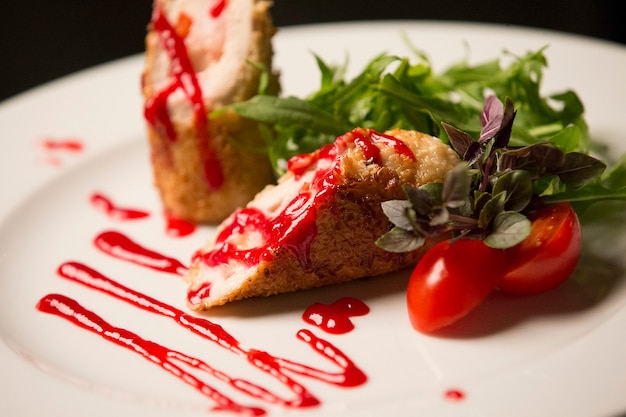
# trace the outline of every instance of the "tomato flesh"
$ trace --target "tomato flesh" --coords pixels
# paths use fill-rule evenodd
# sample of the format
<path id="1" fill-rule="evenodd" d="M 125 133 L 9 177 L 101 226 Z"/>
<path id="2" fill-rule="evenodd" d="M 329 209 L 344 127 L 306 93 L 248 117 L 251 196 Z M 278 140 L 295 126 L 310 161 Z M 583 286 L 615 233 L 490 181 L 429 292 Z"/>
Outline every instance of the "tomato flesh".
<path id="1" fill-rule="evenodd" d="M 505 251 L 488 247 L 480 240 L 461 239 L 452 242 L 448 240 L 439 243 L 429 250 L 419 262 L 413 271 L 407 289 L 407 304 L 409 316 L 412 325 L 416 330 L 426 333 L 448 326 L 469 313 L 491 293 L 502 279 L 507 267 Z"/>
<path id="2" fill-rule="evenodd" d="M 582 248 L 582 232 L 578 217 L 569 203 L 559 203 L 541 209 L 528 218 L 532 221 L 531 234 L 522 242 L 516 246 L 506 250 L 510 265 L 502 280 L 498 285 L 499 289 L 509 294 L 530 295 L 544 292 L 557 287 L 569 277 L 577 265 Z"/>

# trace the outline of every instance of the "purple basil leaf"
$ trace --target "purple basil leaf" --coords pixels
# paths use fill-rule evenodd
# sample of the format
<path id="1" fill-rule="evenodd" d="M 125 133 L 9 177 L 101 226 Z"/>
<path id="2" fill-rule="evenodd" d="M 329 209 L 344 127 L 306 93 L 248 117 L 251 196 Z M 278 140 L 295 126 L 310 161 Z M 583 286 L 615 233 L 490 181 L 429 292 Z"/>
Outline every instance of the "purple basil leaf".
<path id="1" fill-rule="evenodd" d="M 479 142 L 484 142 L 495 136 L 501 127 L 504 114 L 504 107 L 502 103 L 495 95 L 491 95 L 487 99 L 480 118 L 481 120 L 482 127 L 479 138 Z"/>
<path id="2" fill-rule="evenodd" d="M 509 142 L 516 113 L 512 101 L 507 97 L 505 104 L 505 108 L 501 126 L 499 132 L 495 135 L 495 139 L 494 146 L 496 148 L 505 148 Z"/>
<path id="3" fill-rule="evenodd" d="M 542 166 L 548 171 L 553 171 L 558 169 L 563 165 L 565 154 L 555 144 L 548 142 L 540 143 L 530 146 L 530 152 L 531 150 L 530 158 Z"/>
<path id="4" fill-rule="evenodd" d="M 404 191 L 417 217 L 429 218 L 433 210 L 433 206 L 437 204 L 438 196 L 435 195 L 435 192 L 430 189 L 410 187 L 405 187 Z"/>
<path id="5" fill-rule="evenodd" d="M 492 193 L 496 195 L 502 192 L 506 192 L 505 205 L 505 209 L 507 210 L 519 212 L 525 208 L 531 200 L 533 195 L 533 181 L 527 170 L 515 170 L 506 173 L 499 177 L 493 188 Z"/>
<path id="6" fill-rule="evenodd" d="M 467 201 L 471 186 L 471 179 L 467 164 L 463 163 L 459 163 L 451 170 L 448 173 L 443 184 L 442 199 L 446 206 L 450 208 L 458 208 L 464 206 Z"/>
<path id="7" fill-rule="evenodd" d="M 555 144 L 548 142 L 543 142 L 524 147 L 506 151 L 502 153 L 500 161 L 500 168 L 502 171 L 511 170 L 526 170 L 536 179 L 546 175 L 552 175 L 552 172 L 560 170 L 564 160 L 564 152 L 559 149 Z"/>
<path id="8" fill-rule="evenodd" d="M 531 167 L 535 165 L 531 157 L 530 159 L 531 152 L 530 147 L 522 147 L 518 148 L 508 149 L 501 153 L 499 165 L 503 171 L 509 170 L 520 169 L 526 169 L 526 167 Z"/>
<path id="9" fill-rule="evenodd" d="M 494 196 L 487 201 L 484 205 L 479 214 L 478 221 L 478 228 L 485 228 L 489 226 L 494 218 L 500 213 L 504 211 L 505 200 L 506 194 L 504 191 L 499 194 Z"/>
<path id="10" fill-rule="evenodd" d="M 485 143 L 473 142 L 468 148 L 466 152 L 463 156 L 463 158 L 470 166 L 474 164 L 482 158 L 485 152 Z"/>
<path id="11" fill-rule="evenodd" d="M 576 187 L 581 186 L 597 178 L 603 173 L 607 166 L 601 161 L 584 153 L 574 152 L 566 153 L 563 164 L 560 170 L 554 173 L 558 175 L 562 182 L 568 185 Z"/>
<path id="12" fill-rule="evenodd" d="M 446 207 L 442 205 L 438 210 L 434 211 L 432 218 L 430 220 L 429 225 L 432 226 L 441 226 L 447 224 L 450 218 L 449 213 Z"/>
<path id="13" fill-rule="evenodd" d="M 556 171 L 560 169 L 564 165 L 565 161 L 565 153 L 559 149 L 555 147 L 550 148 L 546 147 L 543 153 L 539 155 L 534 153 L 535 160 L 537 163 L 544 167 L 545 171 L 548 173 Z"/>
<path id="14" fill-rule="evenodd" d="M 442 126 L 446 132 L 449 138 L 450 144 L 455 151 L 462 157 L 464 157 L 468 149 L 475 141 L 469 134 L 450 125 L 442 121 Z"/>
<path id="15" fill-rule="evenodd" d="M 476 190 L 474 190 L 474 194 L 473 199 L 474 210 L 472 216 L 474 218 L 478 218 L 479 214 L 482 210 L 486 203 L 490 200 L 491 196 L 489 193 Z"/>
<path id="16" fill-rule="evenodd" d="M 521 161 L 516 155 L 506 152 L 500 155 L 499 162 L 499 166 L 502 171 L 509 171 L 517 169 L 524 169 L 534 173 L 536 165 L 531 161 L 522 159 Z"/>

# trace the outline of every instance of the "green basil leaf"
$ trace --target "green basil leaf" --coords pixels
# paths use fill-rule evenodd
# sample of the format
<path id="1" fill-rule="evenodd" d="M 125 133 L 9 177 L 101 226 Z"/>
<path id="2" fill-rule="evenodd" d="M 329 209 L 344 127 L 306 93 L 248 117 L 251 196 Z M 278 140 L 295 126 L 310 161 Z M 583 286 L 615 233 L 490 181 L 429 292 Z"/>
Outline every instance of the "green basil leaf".
<path id="1" fill-rule="evenodd" d="M 483 229 L 488 227 L 491 223 L 494 218 L 500 213 L 504 211 L 505 204 L 506 198 L 506 191 L 502 191 L 502 192 L 490 198 L 484 205 L 479 214 L 478 221 L 478 227 Z"/>
<path id="2" fill-rule="evenodd" d="M 397 227 L 401 228 L 405 230 L 412 230 L 413 225 L 410 219 L 407 215 L 407 209 L 412 209 L 411 203 L 406 200 L 389 200 L 381 203 L 381 205 L 383 212 L 391 223 L 392 223 Z"/>
<path id="3" fill-rule="evenodd" d="M 504 249 L 512 247 L 520 243 L 529 236 L 531 229 L 531 222 L 522 214 L 515 212 L 506 211 L 500 213 L 494 218 L 492 231 L 484 240 L 485 244 L 494 248 Z"/>
<path id="4" fill-rule="evenodd" d="M 517 211 L 523 210 L 528 204 L 530 202 L 533 195 L 533 181 L 528 171 L 522 170 L 515 170 L 506 173 L 499 177 L 495 184 L 494 184 L 492 193 L 496 195 L 506 191 L 505 208 L 506 210 Z"/>
<path id="5" fill-rule="evenodd" d="M 398 227 L 394 227 L 389 231 L 376 240 L 376 245 L 381 248 L 389 252 L 400 253 L 413 251 L 424 245 L 425 241 L 424 237 L 410 231 Z"/>
<path id="6" fill-rule="evenodd" d="M 404 190 L 413 209 L 417 216 L 428 217 L 432 211 L 434 206 L 439 204 L 436 202 L 440 199 L 440 191 L 434 189 L 434 194 L 429 188 L 435 189 L 436 187 L 423 188 L 407 187 Z"/>

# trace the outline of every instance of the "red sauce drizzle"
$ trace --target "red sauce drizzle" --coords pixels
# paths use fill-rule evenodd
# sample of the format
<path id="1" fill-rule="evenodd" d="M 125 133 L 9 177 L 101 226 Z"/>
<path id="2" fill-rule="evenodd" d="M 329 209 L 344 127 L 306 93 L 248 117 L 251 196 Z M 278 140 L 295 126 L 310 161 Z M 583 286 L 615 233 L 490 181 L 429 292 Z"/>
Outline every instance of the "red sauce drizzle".
<path id="1" fill-rule="evenodd" d="M 378 133 L 372 130 L 359 128 L 337 138 L 333 144 L 329 144 L 310 154 L 301 155 L 291 158 L 287 167 L 295 176 L 300 176 L 317 163 L 313 177 L 308 187 L 303 187 L 280 214 L 273 218 L 268 218 L 260 211 L 254 208 L 243 208 L 233 213 L 218 236 L 213 250 L 206 252 L 199 252 L 194 255 L 194 261 L 201 260 L 209 266 L 216 266 L 234 259 L 248 266 L 256 265 L 262 260 L 269 260 L 279 251 L 284 249 L 292 250 L 305 270 L 310 264 L 310 246 L 317 233 L 315 213 L 315 207 L 332 196 L 337 185 L 337 175 L 340 168 L 339 155 L 352 143 L 362 149 L 367 159 L 380 164 L 380 151 L 375 143 L 383 143 L 388 146 L 392 146 L 397 153 L 415 160 L 415 156 L 406 144 L 394 137 Z M 254 231 L 261 234 L 264 245 L 254 248 L 240 249 L 228 242 L 228 238 L 233 235 Z M 189 301 L 198 300 L 198 290 L 188 297 Z M 199 291 L 206 293 L 209 288 L 201 288 Z"/>
<path id="2" fill-rule="evenodd" d="M 412 161 L 416 161 L 416 157 L 409 147 L 403 142 L 395 137 L 371 130 L 370 129 L 371 136 L 371 140 L 375 143 L 383 143 L 394 148 L 395 152 L 408 158 L 412 160 Z"/>
<path id="3" fill-rule="evenodd" d="M 83 151 L 84 147 L 83 143 L 81 141 L 74 139 L 57 140 L 53 139 L 45 139 L 40 142 L 40 144 L 43 148 L 50 151 L 65 151 L 69 152 L 76 153 Z"/>
<path id="4" fill-rule="evenodd" d="M 222 371 L 218 371 L 205 362 L 144 339 L 128 330 L 113 326 L 97 315 L 83 307 L 77 302 L 63 295 L 49 294 L 39 301 L 37 308 L 41 311 L 61 317 L 114 343 L 131 350 L 163 368 L 216 402 L 216 409 L 233 411 L 244 414 L 257 415 L 265 414 L 263 409 L 241 406 L 196 377 L 184 370 L 182 366 L 205 372 L 228 384 L 233 388 L 253 398 L 288 408 L 310 407 L 319 404 L 319 400 L 302 385 L 284 372 L 290 372 L 334 385 L 346 387 L 362 385 L 366 380 L 365 375 L 347 356 L 330 343 L 315 336 L 312 332 L 302 329 L 296 334 L 297 338 L 310 346 L 314 351 L 330 360 L 343 371 L 335 373 L 317 369 L 254 349 L 244 348 L 238 340 L 221 326 L 204 318 L 193 316 L 162 302 L 116 282 L 84 264 L 76 262 L 66 262 L 57 269 L 59 276 L 128 303 L 136 307 L 172 320 L 182 327 L 203 338 L 208 340 L 246 360 L 251 365 L 265 372 L 287 387 L 296 397 L 292 399 L 285 399 L 250 381 L 231 377 Z"/>
<path id="5" fill-rule="evenodd" d="M 185 274 L 188 270 L 180 261 L 144 247 L 135 242 L 120 232 L 114 231 L 105 231 L 96 236 L 94 240 L 94 245 L 104 253 L 116 258 L 159 271 L 179 275 Z"/>
<path id="6" fill-rule="evenodd" d="M 61 152 L 75 154 L 83 151 L 84 147 L 83 143 L 76 139 L 63 139 L 61 140 L 49 138 L 45 138 L 37 143 L 46 153 L 45 163 L 55 166 L 62 166 L 62 159 L 57 155 Z"/>
<path id="7" fill-rule="evenodd" d="M 393 148 L 395 152 L 408 158 L 414 161 L 416 160 L 415 156 L 408 146 L 403 142 L 393 136 L 387 135 L 372 130 L 355 129 L 351 133 L 354 137 L 353 141 L 363 152 L 366 160 L 371 163 L 382 164 L 380 148 L 374 144 L 381 143 Z"/>
<path id="8" fill-rule="evenodd" d="M 457 402 L 464 400 L 466 396 L 464 392 L 456 389 L 450 389 L 445 392 L 445 397 L 448 401 Z"/>
<path id="9" fill-rule="evenodd" d="M 246 415 L 259 416 L 267 413 L 261 408 L 243 406 L 230 399 L 192 374 L 184 370 L 182 366 L 186 365 L 208 373 L 213 376 L 218 375 L 223 378 L 223 374 L 201 360 L 167 348 L 154 342 L 144 339 L 130 331 L 110 324 L 96 314 L 86 309 L 74 300 L 65 296 L 57 294 L 49 294 L 38 302 L 37 307 L 40 311 L 58 316 L 67 320 L 79 327 L 99 335 L 104 339 L 138 354 L 148 361 L 156 364 L 182 381 L 190 385 L 217 404 L 211 411 L 229 411 Z M 229 377 L 227 381 L 231 386 L 237 386 L 236 381 Z"/>
<path id="10" fill-rule="evenodd" d="M 212 18 L 217 18 L 221 15 L 224 10 L 226 6 L 227 2 L 226 0 L 216 0 L 212 6 L 211 7 L 209 13 Z"/>
<path id="11" fill-rule="evenodd" d="M 177 238 L 184 237 L 190 235 L 195 232 L 196 228 L 195 224 L 179 218 L 175 216 L 170 213 L 166 212 L 164 214 L 166 222 L 166 233 L 168 236 Z"/>
<path id="12" fill-rule="evenodd" d="M 326 146 L 321 149 L 319 156 L 315 159 L 318 163 L 317 171 L 308 188 L 302 190 L 290 201 L 281 214 L 273 218 L 269 218 L 256 208 L 244 208 L 236 210 L 230 218 L 230 223 L 225 223 L 224 227 L 216 239 L 215 249 L 205 253 L 198 252 L 194 255 L 194 259 L 200 259 L 211 267 L 227 262 L 232 258 L 249 266 L 256 265 L 262 260 L 272 259 L 276 252 L 284 249 L 291 250 L 305 269 L 310 266 L 309 253 L 310 245 L 317 233 L 315 221 L 315 211 L 311 209 L 324 199 L 330 197 L 330 192 L 336 182 L 334 174 L 337 151 L 335 146 Z M 243 233 L 244 230 L 259 232 L 263 238 L 264 244 L 256 248 L 240 249 L 228 242 L 230 235 Z"/>
<path id="13" fill-rule="evenodd" d="M 350 318 L 354 316 L 362 316 L 369 313 L 369 307 L 360 300 L 350 297 L 344 297 L 331 304 L 316 303 L 307 308 L 302 316 L 303 320 L 308 323 L 314 325 L 331 334 L 344 334 L 349 332 L 354 329 L 354 325 Z"/>
<path id="14" fill-rule="evenodd" d="M 366 138 L 363 134 L 355 135 L 354 143 L 361 149 L 364 154 L 366 160 L 371 163 L 375 163 L 380 164 L 381 162 L 380 150 L 374 143 L 371 139 L 371 136 Z"/>
<path id="15" fill-rule="evenodd" d="M 162 12 L 161 7 L 155 7 L 152 22 L 154 30 L 158 32 L 162 45 L 166 49 L 171 61 L 172 81 L 170 85 L 149 99 L 146 104 L 144 114 L 146 121 L 166 135 L 172 143 L 176 140 L 176 133 L 167 109 L 167 99 L 174 91 L 181 89 L 193 107 L 197 146 L 198 152 L 203 166 L 205 178 L 210 189 L 219 189 L 223 182 L 223 174 L 220 162 L 211 146 L 208 131 L 208 120 L 200 86 L 186 48 L 184 41 Z"/>
<path id="16" fill-rule="evenodd" d="M 166 88 L 155 94 L 146 102 L 146 106 L 144 110 L 144 116 L 147 122 L 151 124 L 155 129 L 159 131 L 161 136 L 165 136 L 173 143 L 176 139 L 176 133 L 168 112 L 167 105 L 167 99 L 178 87 L 177 83 L 173 82 Z"/>
<path id="17" fill-rule="evenodd" d="M 120 207 L 115 205 L 110 198 L 100 193 L 93 193 L 90 197 L 90 201 L 92 205 L 103 212 L 109 217 L 116 220 L 131 220 L 144 218 L 149 216 L 149 213 L 145 211 Z"/>

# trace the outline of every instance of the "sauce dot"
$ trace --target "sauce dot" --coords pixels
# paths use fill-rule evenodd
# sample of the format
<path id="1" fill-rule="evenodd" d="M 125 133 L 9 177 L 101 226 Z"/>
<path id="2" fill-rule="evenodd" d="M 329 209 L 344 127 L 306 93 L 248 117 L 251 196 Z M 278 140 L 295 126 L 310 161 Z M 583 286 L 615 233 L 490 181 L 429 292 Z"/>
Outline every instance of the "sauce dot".
<path id="1" fill-rule="evenodd" d="M 466 395 L 463 391 L 456 389 L 450 389 L 445 392 L 445 399 L 451 402 L 457 402 L 461 401 L 465 399 Z"/>

